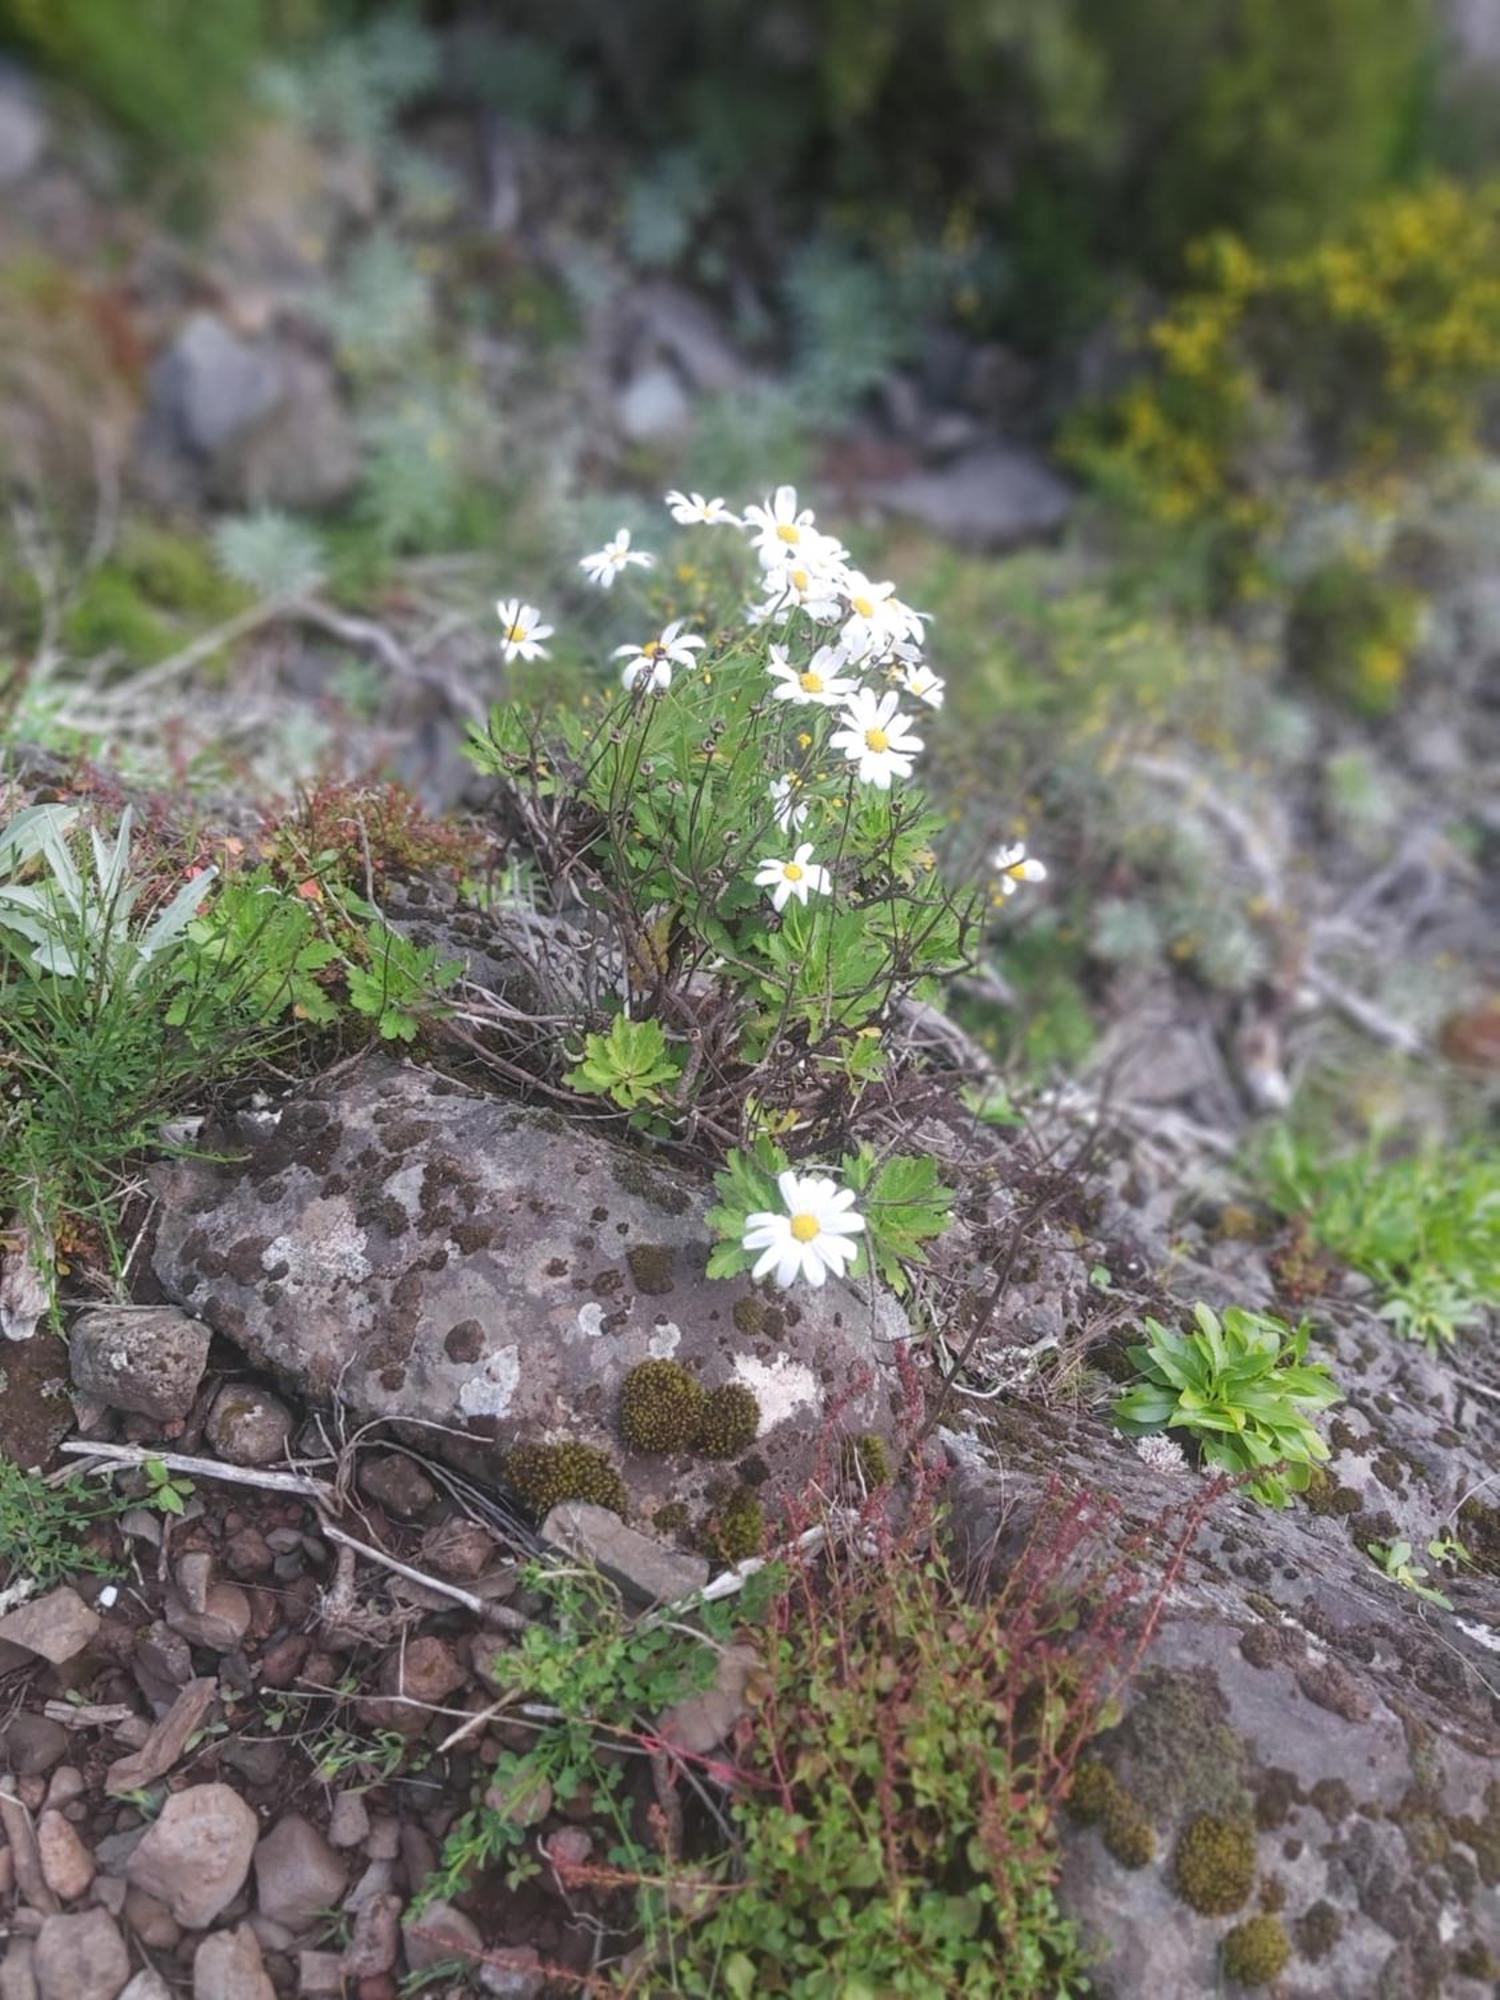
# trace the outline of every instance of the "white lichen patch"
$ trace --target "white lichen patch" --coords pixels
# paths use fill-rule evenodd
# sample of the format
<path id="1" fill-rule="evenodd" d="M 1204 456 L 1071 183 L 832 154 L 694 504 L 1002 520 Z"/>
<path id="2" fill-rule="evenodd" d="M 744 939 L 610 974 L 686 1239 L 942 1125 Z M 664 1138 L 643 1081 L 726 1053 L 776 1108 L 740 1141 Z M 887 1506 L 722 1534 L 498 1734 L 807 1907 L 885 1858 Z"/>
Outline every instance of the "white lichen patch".
<path id="1" fill-rule="evenodd" d="M 1486 1650 L 1495 1653 L 1500 1653 L 1500 1630 L 1480 1624 L 1472 1620 L 1460 1617 L 1456 1621 L 1460 1630 Z"/>
<path id="2" fill-rule="evenodd" d="M 648 1339 L 648 1353 L 651 1358 L 666 1359 L 673 1357 L 682 1339 L 680 1327 L 669 1321 L 662 1321 L 653 1328 Z"/>
<path id="3" fill-rule="evenodd" d="M 324 1196 L 310 1202 L 299 1217 L 296 1231 L 276 1237 L 261 1255 L 262 1268 L 269 1270 L 280 1264 L 287 1266 L 283 1282 L 324 1286 L 340 1278 L 355 1282 L 368 1276 L 367 1234 L 357 1223 L 351 1206 L 345 1198 Z"/>
<path id="4" fill-rule="evenodd" d="M 604 1308 L 599 1301 L 589 1301 L 580 1307 L 577 1314 L 577 1325 L 580 1332 L 589 1337 L 598 1337 L 603 1331 Z"/>
<path id="5" fill-rule="evenodd" d="M 418 1213 L 423 1181 L 427 1168 L 422 1160 L 400 1166 L 382 1183 L 384 1193 L 398 1201 L 411 1218 Z"/>
<path id="6" fill-rule="evenodd" d="M 821 1401 L 816 1378 L 811 1369 L 781 1353 L 770 1363 L 749 1356 L 739 1355 L 734 1362 L 734 1379 L 755 1393 L 761 1412 L 760 1435 L 766 1433 L 805 1409 L 817 1409 Z"/>
<path id="7" fill-rule="evenodd" d="M 520 1379 L 519 1347 L 512 1345 L 495 1350 L 480 1370 L 463 1383 L 458 1396 L 459 1407 L 464 1415 L 503 1417 L 508 1414 Z"/>

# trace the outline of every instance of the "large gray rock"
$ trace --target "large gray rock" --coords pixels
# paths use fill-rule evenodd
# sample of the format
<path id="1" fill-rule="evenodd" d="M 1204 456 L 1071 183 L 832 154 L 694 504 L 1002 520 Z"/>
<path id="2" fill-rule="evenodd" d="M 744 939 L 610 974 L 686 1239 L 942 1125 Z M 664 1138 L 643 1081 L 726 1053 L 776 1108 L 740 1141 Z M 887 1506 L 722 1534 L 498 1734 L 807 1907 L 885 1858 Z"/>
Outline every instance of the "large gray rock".
<path id="1" fill-rule="evenodd" d="M 216 1932 L 202 1940 L 193 1957 L 193 2000 L 276 2000 L 275 1989 L 265 1968 L 260 1943 L 248 1925 L 242 1925 L 232 1930 Z"/>
<path id="2" fill-rule="evenodd" d="M 284 360 L 266 342 L 246 340 L 212 312 L 193 313 L 152 372 L 151 391 L 153 405 L 168 414 L 186 449 L 210 460 L 259 425 L 282 400 L 287 390 Z"/>
<path id="3" fill-rule="evenodd" d="M 323 1836 L 301 1813 L 288 1813 L 261 1840 L 253 1856 L 259 1913 L 297 1934 L 307 1929 L 319 1916 L 338 1907 L 348 1883 L 347 1868 Z"/>
<path id="4" fill-rule="evenodd" d="M 583 1441 L 618 1457 L 635 1511 L 647 1515 L 667 1502 L 701 1506 L 730 1470 L 725 1464 L 623 1453 L 614 1427 L 621 1383 L 636 1362 L 674 1357 L 710 1388 L 740 1382 L 760 1400 L 760 1434 L 744 1462 L 770 1501 L 801 1491 L 825 1459 L 829 1432 L 890 1434 L 898 1392 L 892 1348 L 908 1334 L 904 1313 L 887 1295 L 838 1284 L 786 1294 L 704 1276 L 710 1237 L 703 1186 L 550 1114 L 529 1111 L 412 1067 L 375 1058 L 325 1091 L 289 1103 L 274 1130 L 252 1139 L 241 1165 L 183 1162 L 164 1170 L 156 1271 L 166 1290 L 312 1398 L 342 1400 L 357 1416 L 415 1420 L 423 1445 L 494 1476 L 497 1450 L 520 1442 Z"/>
<path id="5" fill-rule="evenodd" d="M 865 487 L 865 496 L 887 510 L 922 523 L 938 535 L 968 548 L 1000 550 L 1056 536 L 1067 522 L 1075 503 L 1072 489 L 1036 454 L 1005 444 L 988 444 L 966 451 L 943 466 Z"/>
<path id="6" fill-rule="evenodd" d="M 189 1413 L 206 1365 L 211 1337 L 208 1327 L 171 1306 L 136 1308 L 101 1307 L 81 1314 L 70 1335 L 70 1367 L 74 1387 L 111 1408 L 144 1415 L 161 1422 L 180 1422 Z"/>

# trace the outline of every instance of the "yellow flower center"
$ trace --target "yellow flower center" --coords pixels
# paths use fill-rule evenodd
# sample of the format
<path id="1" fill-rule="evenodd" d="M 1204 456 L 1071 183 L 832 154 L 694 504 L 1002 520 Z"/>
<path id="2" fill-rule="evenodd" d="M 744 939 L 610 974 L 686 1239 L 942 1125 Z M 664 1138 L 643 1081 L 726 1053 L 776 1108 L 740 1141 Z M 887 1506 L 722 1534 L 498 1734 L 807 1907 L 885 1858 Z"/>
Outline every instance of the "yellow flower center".
<path id="1" fill-rule="evenodd" d="M 814 1215 L 807 1213 L 800 1213 L 792 1217 L 790 1223 L 791 1234 L 798 1242 L 807 1243 L 815 1239 L 821 1232 L 820 1223 Z"/>
<path id="2" fill-rule="evenodd" d="M 514 623 L 507 630 L 506 637 L 509 642 L 518 643 L 524 642 L 527 635 L 526 627 L 519 623 Z"/>
<path id="3" fill-rule="evenodd" d="M 652 641 L 646 643 L 641 649 L 643 656 L 649 659 L 654 659 L 663 653 L 664 649 L 659 641 Z"/>
<path id="4" fill-rule="evenodd" d="M 1026 863 L 1023 859 L 1007 867 L 1004 872 L 1013 880 L 1020 881 L 1025 878 Z"/>
<path id="5" fill-rule="evenodd" d="M 803 867 L 795 862 L 784 863 L 783 873 L 786 880 L 794 883 L 803 879 L 804 871 Z"/>
<path id="6" fill-rule="evenodd" d="M 852 607 L 862 618 L 869 619 L 874 616 L 874 605 L 867 597 L 853 597 L 851 601 Z"/>
<path id="7" fill-rule="evenodd" d="M 886 752 L 889 747 L 889 738 L 887 732 L 879 728 L 873 728 L 865 732 L 865 742 L 869 751 L 878 754 Z"/>
<path id="8" fill-rule="evenodd" d="M 801 539 L 801 531 L 793 524 L 784 523 L 778 525 L 776 532 L 779 538 L 789 545 L 797 545 Z"/>
<path id="9" fill-rule="evenodd" d="M 796 590 L 800 593 L 804 593 L 808 590 L 810 579 L 809 574 L 805 569 L 799 568 L 791 571 L 791 579 Z"/>
<path id="10" fill-rule="evenodd" d="M 811 671 L 806 671 L 799 676 L 800 687 L 808 694 L 819 694 L 824 691 L 824 680 L 821 676 Z"/>

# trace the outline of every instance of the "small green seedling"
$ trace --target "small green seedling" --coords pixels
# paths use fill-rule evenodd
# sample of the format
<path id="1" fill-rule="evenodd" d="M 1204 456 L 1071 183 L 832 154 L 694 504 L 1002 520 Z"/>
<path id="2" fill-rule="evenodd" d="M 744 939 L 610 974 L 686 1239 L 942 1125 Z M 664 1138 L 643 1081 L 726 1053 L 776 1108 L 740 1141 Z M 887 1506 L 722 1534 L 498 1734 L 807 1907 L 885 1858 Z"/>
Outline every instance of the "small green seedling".
<path id="1" fill-rule="evenodd" d="M 186 1501 L 194 1494 L 194 1484 L 184 1477 L 174 1474 L 164 1461 L 159 1459 L 147 1459 L 144 1469 L 148 1485 L 147 1503 L 167 1515 L 180 1516 L 185 1512 Z"/>
<path id="2" fill-rule="evenodd" d="M 1388 1577 L 1418 1597 L 1448 1611 L 1454 1609 L 1451 1600 L 1442 1592 L 1423 1580 L 1430 1574 L 1425 1566 L 1415 1561 L 1411 1544 L 1405 1540 L 1396 1540 L 1389 1543 L 1374 1542 L 1367 1544 L 1367 1552 Z M 1435 1548 L 1437 1544 L 1429 1544 L 1429 1551 Z"/>

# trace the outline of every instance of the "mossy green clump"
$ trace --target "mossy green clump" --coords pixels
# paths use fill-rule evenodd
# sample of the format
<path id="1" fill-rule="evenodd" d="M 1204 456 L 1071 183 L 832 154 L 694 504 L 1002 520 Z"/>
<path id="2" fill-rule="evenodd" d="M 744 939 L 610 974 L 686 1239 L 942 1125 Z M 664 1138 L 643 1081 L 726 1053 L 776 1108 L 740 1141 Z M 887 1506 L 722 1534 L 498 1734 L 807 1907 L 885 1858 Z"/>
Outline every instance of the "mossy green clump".
<path id="1" fill-rule="evenodd" d="M 889 1451 L 884 1439 L 874 1433 L 866 1433 L 846 1441 L 842 1453 L 845 1478 L 872 1491 L 890 1485 L 893 1475 Z"/>
<path id="2" fill-rule="evenodd" d="M 619 1411 L 619 1433 L 628 1450 L 645 1453 L 664 1453 L 688 1449 L 696 1435 L 706 1397 L 700 1383 L 679 1363 L 666 1359 L 650 1359 L 639 1364 L 627 1374 L 621 1392 Z"/>
<path id="3" fill-rule="evenodd" d="M 624 1517 L 628 1510 L 627 1493 L 619 1471 L 603 1450 L 572 1441 L 563 1443 L 519 1445 L 506 1454 L 502 1464 L 504 1478 L 538 1519 L 566 1501 L 586 1501 L 609 1509 Z"/>
<path id="4" fill-rule="evenodd" d="M 1334 1906 L 1324 1899 L 1314 1904 L 1296 1921 L 1295 1928 L 1299 1948 L 1303 1957 L 1314 1963 L 1321 1961 L 1333 1951 L 1342 1934 L 1342 1920 Z"/>
<path id="5" fill-rule="evenodd" d="M 684 1502 L 675 1501 L 668 1503 L 657 1509 L 652 1517 L 653 1527 L 662 1535 L 674 1535 L 683 1531 L 687 1526 L 690 1518 L 688 1509 Z"/>
<path id="6" fill-rule="evenodd" d="M 1156 1856 L 1156 1836 L 1153 1828 L 1130 1793 L 1123 1788 L 1108 1767 L 1095 1758 L 1079 1765 L 1067 1803 L 1069 1812 L 1083 1823 L 1098 1826 L 1106 1849 L 1123 1867 L 1134 1869 L 1148 1865 Z"/>
<path id="7" fill-rule="evenodd" d="M 741 1487 L 710 1517 L 705 1529 L 705 1539 L 711 1552 L 726 1563 L 735 1564 L 760 1555 L 765 1538 L 765 1517 L 763 1505 L 752 1491 Z"/>
<path id="8" fill-rule="evenodd" d="M 759 1403 L 753 1392 L 742 1384 L 728 1384 L 710 1392 L 703 1398 L 691 1447 L 702 1456 L 717 1459 L 732 1459 L 750 1446 L 758 1435 L 761 1415 Z"/>
<path id="9" fill-rule="evenodd" d="M 1225 1936 L 1221 1948 L 1223 1969 L 1228 1978 L 1246 1987 L 1263 1986 L 1278 1978 L 1291 1958 L 1291 1943 L 1281 1919 L 1272 1915 L 1257 1915 L 1238 1925 Z"/>
<path id="10" fill-rule="evenodd" d="M 1189 1823 L 1178 1841 L 1175 1858 L 1175 1882 L 1182 1899 L 1203 1915 L 1228 1915 L 1242 1907 L 1252 1892 L 1255 1869 L 1255 1835 L 1249 1819 L 1231 1819 L 1204 1813 Z"/>

